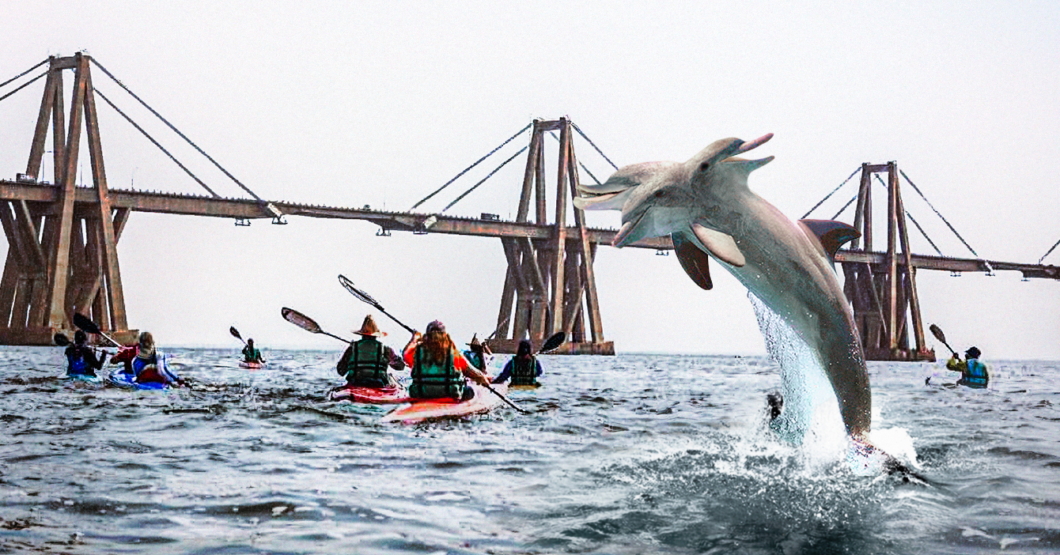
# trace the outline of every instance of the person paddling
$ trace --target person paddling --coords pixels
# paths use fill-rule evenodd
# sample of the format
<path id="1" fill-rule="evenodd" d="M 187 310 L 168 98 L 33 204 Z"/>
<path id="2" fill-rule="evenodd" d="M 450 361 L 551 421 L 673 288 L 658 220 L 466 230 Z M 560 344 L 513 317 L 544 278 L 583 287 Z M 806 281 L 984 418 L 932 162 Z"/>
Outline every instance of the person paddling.
<path id="1" fill-rule="evenodd" d="M 486 342 L 479 342 L 476 333 L 468 345 L 469 349 L 463 351 L 463 355 L 473 367 L 484 372 L 492 359 L 493 355 Z"/>
<path id="2" fill-rule="evenodd" d="M 245 363 L 255 363 L 264 364 L 265 362 L 259 349 L 255 348 L 253 338 L 248 338 L 245 346 L 242 351 Z"/>
<path id="3" fill-rule="evenodd" d="M 67 376 L 96 376 L 95 371 L 102 368 L 106 354 L 105 352 L 97 359 L 95 352 L 86 344 L 87 340 L 87 336 L 85 332 L 81 330 L 76 330 L 74 337 L 74 342 L 66 347 L 65 352 L 68 361 L 67 372 Z"/>
<path id="4" fill-rule="evenodd" d="M 524 339 L 519 342 L 516 354 L 505 366 L 501 373 L 491 383 L 502 383 L 510 377 L 512 386 L 539 386 L 537 379 L 543 372 L 541 365 L 532 354 L 532 345 L 529 339 Z"/>
<path id="5" fill-rule="evenodd" d="M 947 361 L 946 366 L 949 370 L 962 372 L 962 377 L 958 380 L 957 384 L 975 388 L 987 388 L 990 377 L 988 366 L 978 360 L 981 355 L 981 351 L 976 347 L 972 345 L 965 353 L 966 360 L 961 361 L 958 354 L 954 352 L 951 358 Z"/>
<path id="6" fill-rule="evenodd" d="M 412 383 L 409 389 L 409 396 L 414 399 L 438 399 L 467 400 L 473 397 L 474 389 L 465 386 L 465 377 L 483 386 L 490 384 L 488 376 L 470 365 L 468 361 L 459 353 L 441 321 L 435 320 L 427 325 L 425 335 L 415 332 L 403 351 L 404 362 L 412 367 Z"/>
<path id="7" fill-rule="evenodd" d="M 353 332 L 363 338 L 351 343 L 338 362 L 336 369 L 338 374 L 345 377 L 349 385 L 360 387 L 382 388 L 397 385 L 387 370 L 388 366 L 396 370 L 405 369 L 405 363 L 389 346 L 385 346 L 377 339 L 386 336 L 385 332 L 380 331 L 372 316 L 367 314 L 360 329 Z"/>
<path id="8" fill-rule="evenodd" d="M 137 344 L 123 348 L 109 360 L 112 364 L 124 363 L 124 373 L 134 375 L 136 383 L 157 383 L 182 385 L 183 381 L 176 373 L 168 368 L 166 354 L 156 351 L 153 336 L 150 332 L 144 331 L 139 335 Z"/>

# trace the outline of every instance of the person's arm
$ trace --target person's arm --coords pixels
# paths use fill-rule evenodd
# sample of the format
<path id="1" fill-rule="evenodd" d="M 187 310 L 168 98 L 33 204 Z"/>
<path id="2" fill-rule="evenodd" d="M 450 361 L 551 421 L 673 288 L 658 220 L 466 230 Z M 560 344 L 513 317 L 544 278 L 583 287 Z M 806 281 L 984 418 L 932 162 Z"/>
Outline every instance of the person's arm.
<path id="1" fill-rule="evenodd" d="M 389 346 L 385 346 L 384 351 L 384 355 L 387 359 L 390 367 L 395 370 L 403 370 L 406 366 L 406 365 L 402 358 L 395 353 Z"/>
<path id="2" fill-rule="evenodd" d="M 495 384 L 502 383 L 510 378 L 512 371 L 513 365 L 512 360 L 509 360 L 504 367 L 501 373 L 495 378 L 491 382 Z"/>
<path id="3" fill-rule="evenodd" d="M 473 367 L 454 347 L 453 352 L 453 359 L 454 367 L 473 381 L 481 385 L 485 385 L 490 384 L 486 374 Z"/>
<path id="4" fill-rule="evenodd" d="M 87 361 L 92 369 L 98 370 L 102 369 L 106 356 L 106 351 L 101 352 L 98 358 L 93 350 L 89 349 L 86 352 L 86 363 Z"/>
<path id="5" fill-rule="evenodd" d="M 337 373 L 341 376 L 345 377 L 348 372 L 348 365 L 347 361 L 349 357 L 352 353 L 353 345 L 351 344 L 343 353 L 338 362 L 336 366 Z"/>
<path id="6" fill-rule="evenodd" d="M 959 360 L 959 355 L 953 353 L 953 356 L 948 360 L 946 364 L 946 368 L 952 371 L 962 372 L 967 369 L 967 362 Z"/>
<path id="7" fill-rule="evenodd" d="M 406 345 L 403 350 L 403 362 L 410 368 L 414 366 L 414 359 L 416 347 L 418 346 L 422 335 L 418 332 L 414 332 L 408 343 Z"/>

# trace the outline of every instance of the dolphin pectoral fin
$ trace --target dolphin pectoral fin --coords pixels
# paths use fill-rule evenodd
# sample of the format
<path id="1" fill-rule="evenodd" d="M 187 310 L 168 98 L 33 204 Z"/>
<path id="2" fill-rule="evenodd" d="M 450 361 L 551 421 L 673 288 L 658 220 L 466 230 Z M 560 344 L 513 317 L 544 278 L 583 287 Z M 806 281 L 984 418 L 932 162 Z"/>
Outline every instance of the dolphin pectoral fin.
<path id="1" fill-rule="evenodd" d="M 845 223 L 832 220 L 821 220 L 803 219 L 798 222 L 816 238 L 824 250 L 830 262 L 834 263 L 835 254 L 845 243 L 858 238 L 861 234 L 857 229 Z"/>
<path id="2" fill-rule="evenodd" d="M 695 236 L 710 253 L 720 260 L 737 267 L 741 267 L 745 265 L 746 261 L 745 257 L 731 236 L 724 233 L 707 228 L 697 223 L 693 223 L 691 227 Z"/>
<path id="3" fill-rule="evenodd" d="M 673 232 L 671 238 L 679 261 L 686 274 L 702 289 L 709 290 L 713 287 L 709 272 L 709 256 L 702 250 L 689 238 L 685 236 L 684 232 Z"/>

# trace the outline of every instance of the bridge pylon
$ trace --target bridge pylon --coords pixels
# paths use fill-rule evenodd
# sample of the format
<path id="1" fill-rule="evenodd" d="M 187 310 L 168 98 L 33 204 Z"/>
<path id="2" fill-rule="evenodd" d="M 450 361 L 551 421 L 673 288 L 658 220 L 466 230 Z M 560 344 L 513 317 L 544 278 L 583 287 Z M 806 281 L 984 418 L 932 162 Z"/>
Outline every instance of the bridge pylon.
<path id="1" fill-rule="evenodd" d="M 534 208 L 537 225 L 547 225 L 546 170 L 544 159 L 544 141 L 547 133 L 559 132 L 559 148 L 554 215 L 551 236 L 545 239 L 522 237 L 500 237 L 508 264 L 495 332 L 490 344 L 494 352 L 514 353 L 519 340 L 528 337 L 536 348 L 549 336 L 560 331 L 567 333 L 568 341 L 557 351 L 567 354 L 614 354 L 614 343 L 605 340 L 597 293 L 593 263 L 597 245 L 590 237 L 582 211 L 573 207 L 572 200 L 578 193 L 579 175 L 572 139 L 572 122 L 565 117 L 558 120 L 534 120 L 516 222 L 528 222 L 531 204 Z M 567 228 L 568 204 L 573 210 L 574 228 Z"/>
<path id="2" fill-rule="evenodd" d="M 935 352 L 927 347 L 916 282 L 916 267 L 910 247 L 904 207 L 900 193 L 897 164 L 893 161 L 885 164 L 863 164 L 855 214 L 854 226 L 862 235 L 851 245 L 850 252 L 873 253 L 872 194 L 871 179 L 876 174 L 885 174 L 887 189 L 887 247 L 881 262 L 841 262 L 845 278 L 844 291 L 853 308 L 856 323 L 867 359 L 880 360 L 935 361 Z M 914 339 L 916 345 L 910 346 L 910 334 Z"/>
<path id="3" fill-rule="evenodd" d="M 49 128 L 51 132 L 56 200 L 49 202 L 10 200 L 0 204 L 0 218 L 9 246 L 0 285 L 0 344 L 50 345 L 55 332 L 71 333 L 74 312 L 86 314 L 111 336 L 124 343 L 132 342 L 136 332 L 128 329 L 116 244 L 129 214 L 129 208 L 112 208 L 109 196 L 88 54 L 79 54 L 68 57 L 51 57 L 45 86 L 26 171 L 18 180 L 28 182 L 42 181 L 40 174 Z M 82 131 L 86 137 L 91 163 L 93 200 L 89 203 L 76 202 L 75 182 Z M 74 80 L 68 114 L 64 102 L 63 73 L 73 69 Z"/>

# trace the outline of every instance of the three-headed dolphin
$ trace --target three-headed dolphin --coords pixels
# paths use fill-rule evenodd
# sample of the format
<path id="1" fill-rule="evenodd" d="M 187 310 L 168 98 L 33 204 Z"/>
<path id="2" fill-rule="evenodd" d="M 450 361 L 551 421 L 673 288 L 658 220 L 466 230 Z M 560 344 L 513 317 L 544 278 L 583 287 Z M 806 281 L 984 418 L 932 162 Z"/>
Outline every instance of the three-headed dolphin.
<path id="1" fill-rule="evenodd" d="M 862 347 L 855 329 L 853 316 L 834 271 L 834 254 L 842 244 L 860 235 L 853 227 L 838 222 L 814 220 L 793 221 L 747 187 L 748 174 L 774 158 L 748 160 L 732 157 L 754 149 L 770 139 L 772 133 L 749 143 L 733 138 L 718 140 L 685 162 L 650 162 L 623 167 L 601 185 L 583 186 L 575 204 L 584 209 L 622 209 L 622 226 L 612 242 L 617 248 L 649 237 L 670 235 L 682 268 L 702 288 L 711 289 L 708 259 L 715 258 L 759 299 L 797 332 L 816 356 L 831 383 L 847 433 L 858 442 L 866 442 L 871 422 L 871 393 Z"/>

